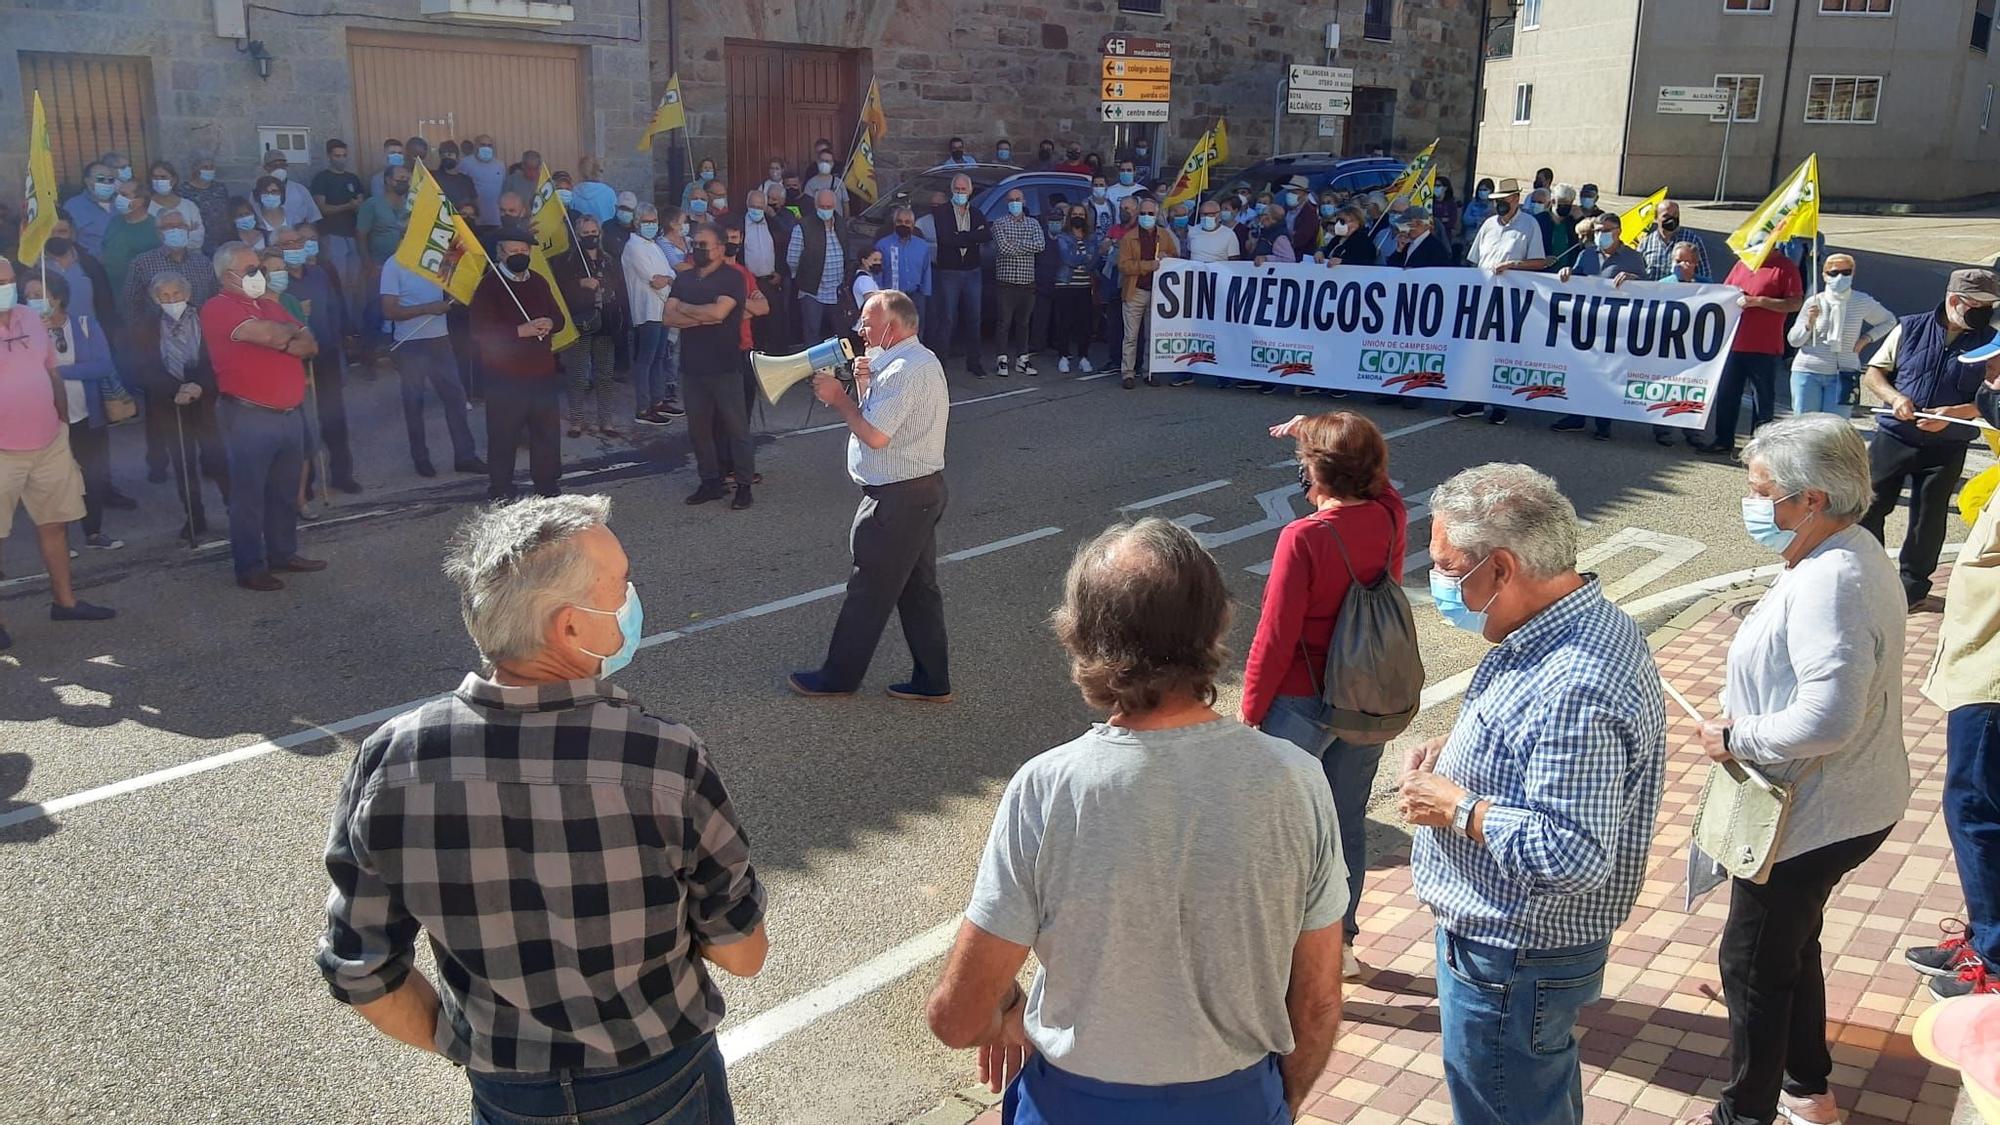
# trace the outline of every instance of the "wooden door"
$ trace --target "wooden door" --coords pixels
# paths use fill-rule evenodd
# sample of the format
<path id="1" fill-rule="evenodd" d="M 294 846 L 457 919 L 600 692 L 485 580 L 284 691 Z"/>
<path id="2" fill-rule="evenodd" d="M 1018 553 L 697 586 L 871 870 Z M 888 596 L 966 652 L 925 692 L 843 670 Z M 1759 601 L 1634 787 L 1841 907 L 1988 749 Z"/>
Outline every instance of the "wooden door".
<path id="1" fill-rule="evenodd" d="M 64 199 L 80 184 L 83 167 L 108 151 L 122 152 L 131 160 L 135 175 L 143 179 L 155 150 L 149 141 L 149 124 L 153 115 L 153 88 L 148 57 L 82 55 L 22 51 L 19 58 L 23 95 L 23 129 L 33 93 L 39 89 L 47 117 L 53 161 Z M 183 153 L 179 159 L 169 156 L 183 176 L 190 174 Z"/>
<path id="2" fill-rule="evenodd" d="M 424 136 L 434 148 L 445 138 L 468 139 L 484 133 L 496 138 L 496 157 L 511 164 L 527 149 L 538 150 L 551 170 L 573 170 L 584 149 L 580 48 L 515 40 L 489 40 L 358 31 L 349 32 L 357 135 L 347 139 L 363 176 L 379 171 L 384 139 Z"/>
<path id="3" fill-rule="evenodd" d="M 697 142 L 694 158 L 727 155 L 724 170 L 736 201 L 763 179 L 770 158 L 778 157 L 806 178 L 815 170 L 807 166 L 815 141 L 823 137 L 833 142 L 837 162 L 844 160 L 854 138 L 862 94 L 858 86 L 858 51 L 732 39 L 725 41 L 728 129 L 727 154 L 706 153 Z"/>

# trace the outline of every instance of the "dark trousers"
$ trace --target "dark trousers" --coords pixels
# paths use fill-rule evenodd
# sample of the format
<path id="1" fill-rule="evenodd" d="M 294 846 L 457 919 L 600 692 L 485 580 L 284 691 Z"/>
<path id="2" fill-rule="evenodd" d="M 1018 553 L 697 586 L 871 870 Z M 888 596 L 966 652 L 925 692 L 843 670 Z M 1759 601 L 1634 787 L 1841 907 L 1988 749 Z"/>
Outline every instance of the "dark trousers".
<path id="1" fill-rule="evenodd" d="M 170 447 L 174 439 L 172 412 L 172 396 L 156 397 L 141 391 L 144 401 L 143 424 L 145 440 L 145 460 L 150 473 L 158 473 L 168 465 Z"/>
<path id="2" fill-rule="evenodd" d="M 1874 500 L 1859 525 L 1884 542 L 1886 516 L 1896 507 L 1906 481 L 1910 489 L 1909 518 L 1899 560 L 1900 577 L 1909 603 L 1914 604 L 1929 594 L 1947 529 L 1951 500 L 1965 463 L 1968 447 L 1965 443 L 1913 446 L 1879 429 L 1870 437 L 1869 452 Z"/>
<path id="3" fill-rule="evenodd" d="M 68 423 L 70 450 L 83 475 L 85 487 L 85 516 L 80 522 L 82 531 L 88 536 L 100 533 L 102 525 L 103 501 L 110 487 L 109 428 L 104 426 L 94 428 L 86 420 Z"/>
<path id="4" fill-rule="evenodd" d="M 996 341 L 1003 356 L 1021 356 L 1029 353 L 1030 330 L 1035 300 L 1034 286 L 1002 283 L 998 292 L 999 321 L 996 331 Z"/>
<path id="5" fill-rule="evenodd" d="M 297 555 L 297 503 L 306 439 L 303 410 L 277 412 L 225 397 L 217 407 L 227 451 L 231 485 L 228 509 L 232 559 L 236 577 L 240 579 L 288 561 Z"/>
<path id="6" fill-rule="evenodd" d="M 449 431 L 455 464 L 468 461 L 477 456 L 468 418 L 466 396 L 460 382 L 457 362 L 447 337 L 407 340 L 397 347 L 395 354 L 408 441 L 413 461 L 429 461 L 425 415 L 426 386 L 437 396 Z M 342 475 L 336 468 L 333 475 L 337 478 Z"/>
<path id="7" fill-rule="evenodd" d="M 636 1066 L 616 1070 L 568 1071 L 540 1075 L 467 1072 L 473 1100 L 472 1125 L 524 1125 L 557 1121 L 587 1121 L 595 1125 L 735 1125 L 724 1062 L 714 1036 L 711 1032 Z"/>
<path id="8" fill-rule="evenodd" d="M 1094 311 L 1090 290 L 1085 286 L 1057 287 L 1053 296 L 1052 321 L 1052 346 L 1059 356 L 1074 360 L 1083 357 L 1091 338 L 1092 322 Z"/>
<path id="9" fill-rule="evenodd" d="M 750 419 L 754 418 L 756 398 L 760 391 L 748 353 L 744 353 L 740 359 L 739 369 L 744 405 L 744 417 L 748 428 Z M 720 420 L 712 429 L 717 445 L 717 457 L 719 467 L 724 477 L 735 473 L 733 446 L 726 439 Z M 739 483 L 751 483 L 754 473 L 754 466 L 750 473 L 746 473 Z M 750 438 L 754 448 L 754 433 Z"/>
<path id="10" fill-rule="evenodd" d="M 935 531 L 948 499 L 941 472 L 887 485 L 866 487 L 849 535 L 854 564 L 821 674 L 829 690 L 855 691 L 866 672 L 892 610 L 898 613 L 913 660 L 912 689 L 925 694 L 950 691 L 947 636 L 941 592 L 937 584 Z"/>
<path id="11" fill-rule="evenodd" d="M 1121 361 L 1124 336 L 1123 302 L 1115 283 L 1098 305 L 1103 321 L 1099 334 L 1108 344 L 1105 363 L 1107 369 L 1115 369 Z"/>
<path id="12" fill-rule="evenodd" d="M 1748 387 L 1754 396 L 1751 432 L 1775 417 L 1776 377 L 1781 356 L 1733 351 L 1728 357 L 1718 383 L 1710 419 L 1711 442 L 1733 447 L 1737 429 L 1743 392 Z"/>
<path id="13" fill-rule="evenodd" d="M 846 326 L 838 323 L 837 305 L 823 303 L 812 296 L 801 293 L 797 299 L 797 310 L 803 341 L 809 346 L 825 340 L 842 332 Z"/>
<path id="14" fill-rule="evenodd" d="M 455 303 L 446 316 L 448 335 L 462 390 L 467 399 L 478 399 L 481 394 L 478 351 L 471 341 L 469 313 Z"/>
<path id="15" fill-rule="evenodd" d="M 788 354 L 792 350 L 789 346 L 789 333 L 786 329 L 789 323 L 790 310 L 782 281 L 775 275 L 757 280 L 757 288 L 763 294 L 771 310 L 768 315 L 751 319 L 754 350 L 774 355 Z"/>
<path id="16" fill-rule="evenodd" d="M 682 392 L 689 434 L 700 480 L 704 484 L 719 484 L 725 471 L 736 472 L 739 486 L 749 486 L 754 468 L 754 451 L 743 393 L 740 367 L 734 364 L 722 370 L 682 369 Z M 720 460 L 719 447 L 728 448 L 729 467 L 725 470 Z"/>
<path id="17" fill-rule="evenodd" d="M 1972 946 L 1989 966 L 2000 966 L 2000 704 L 1973 704 L 1952 709 L 1948 714 L 1946 770 L 1943 793 L 1945 821 L 1960 876 Z"/>
<path id="18" fill-rule="evenodd" d="M 507 501 L 518 496 L 513 481 L 517 447 L 525 438 L 532 484 L 537 495 L 552 496 L 559 495 L 561 423 L 560 399 L 556 377 L 552 376 L 538 384 L 498 377 L 488 379 L 486 413 L 489 499 Z"/>
<path id="19" fill-rule="evenodd" d="M 354 468 L 344 394 L 345 366 L 344 357 L 337 353 L 331 357 L 315 363 L 313 385 L 317 400 L 320 440 L 327 453 L 327 471 L 334 482 L 343 482 L 352 479 Z M 162 406 L 169 410 L 173 409 L 169 400 Z M 173 424 L 170 418 L 167 423 L 170 432 Z"/>
<path id="20" fill-rule="evenodd" d="M 1890 833 L 1886 829 L 1831 844 L 1775 864 L 1764 884 L 1733 879 L 1729 914 L 1720 939 L 1719 964 L 1732 1041 L 1731 1080 L 1721 1093 L 1715 1117 L 1717 1125 L 1767 1125 L 1774 1121 L 1781 1090 L 1800 1096 L 1826 1092 L 1832 1064 L 1826 1040 L 1825 980 L 1820 939 L 1825 905 L 1839 880 L 1874 854 Z"/>
<path id="21" fill-rule="evenodd" d="M 206 396 L 187 406 L 174 406 L 170 395 L 160 399 L 163 409 L 170 412 L 169 424 L 176 436 L 169 449 L 170 471 L 190 528 L 197 530 L 206 528 L 206 521 L 201 470 L 205 469 L 218 478 L 226 501 L 228 493 L 226 468 L 217 468 L 224 465 L 224 455 L 214 432 L 212 400 Z"/>
<path id="22" fill-rule="evenodd" d="M 938 356 L 943 361 L 955 350 L 964 356 L 969 373 L 984 374 L 984 367 L 980 358 L 982 279 L 978 270 L 933 269 L 934 294 L 932 307 L 937 319 Z"/>

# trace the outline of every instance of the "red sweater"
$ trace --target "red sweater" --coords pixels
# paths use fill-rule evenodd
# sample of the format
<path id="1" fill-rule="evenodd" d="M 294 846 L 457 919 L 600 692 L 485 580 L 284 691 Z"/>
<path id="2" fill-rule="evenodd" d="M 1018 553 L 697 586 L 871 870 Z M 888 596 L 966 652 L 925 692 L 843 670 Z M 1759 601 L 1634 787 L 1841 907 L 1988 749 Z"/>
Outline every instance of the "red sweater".
<path id="1" fill-rule="evenodd" d="M 1357 575 L 1364 584 L 1378 579 L 1386 568 L 1400 584 L 1407 547 L 1407 509 L 1401 496 L 1390 487 L 1374 503 L 1330 509 L 1295 520 L 1281 531 L 1264 594 L 1260 619 L 1245 667 L 1242 712 L 1249 723 L 1261 723 L 1276 696 L 1316 696 L 1335 622 L 1351 582 L 1332 535 L 1311 525 L 1322 522 L 1336 527 Z"/>

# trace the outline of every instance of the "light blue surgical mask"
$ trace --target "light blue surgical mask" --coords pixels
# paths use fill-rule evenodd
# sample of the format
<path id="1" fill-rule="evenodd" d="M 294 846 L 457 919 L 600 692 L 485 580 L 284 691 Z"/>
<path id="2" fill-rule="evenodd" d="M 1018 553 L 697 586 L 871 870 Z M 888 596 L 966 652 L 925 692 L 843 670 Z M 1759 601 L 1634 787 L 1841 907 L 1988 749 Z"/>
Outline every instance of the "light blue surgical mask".
<path id="1" fill-rule="evenodd" d="M 1024 201 L 1007 201 L 1006 205 L 1007 211 L 1010 216 L 1019 216 L 1023 214 L 1024 210 Z"/>
<path id="2" fill-rule="evenodd" d="M 1233 225 L 1237 219 L 1237 213 L 1233 210 L 1225 209 L 1220 212 L 1220 221 L 1226 225 Z"/>
<path id="3" fill-rule="evenodd" d="M 708 204 L 706 200 L 699 198 L 690 200 L 688 208 L 690 213 L 698 215 L 705 214 L 708 209 Z"/>
<path id="4" fill-rule="evenodd" d="M 952 203 L 956 206 L 966 206 L 969 201 L 969 193 L 961 192 L 954 192 L 951 196 Z"/>
<path id="5" fill-rule="evenodd" d="M 766 215 L 764 211 L 760 209 L 752 209 L 747 212 L 747 220 L 752 223 L 760 224 L 766 221 Z"/>
<path id="6" fill-rule="evenodd" d="M 1138 216 L 1138 224 L 1141 229 L 1149 230 L 1154 229 L 1157 223 L 1157 215 L 1151 214 L 1142 214 Z"/>
<path id="7" fill-rule="evenodd" d="M 1330 218 L 1337 213 L 1337 205 L 1329 203 L 1324 203 L 1320 206 L 1319 211 L 1321 216 Z"/>
<path id="8" fill-rule="evenodd" d="M 92 193 L 99 201 L 111 199 L 116 193 L 116 183 L 92 182 Z"/>
<path id="9" fill-rule="evenodd" d="M 1595 235 L 1595 245 L 1601 251 L 1609 251 L 1617 244 L 1617 236 L 1616 232 L 1600 231 Z"/>
<path id="10" fill-rule="evenodd" d="M 202 168 L 197 170 L 196 175 L 198 181 L 203 184 L 213 183 L 216 175 L 215 170 L 211 168 Z"/>
<path id="11" fill-rule="evenodd" d="M 1008 162 L 1011 158 L 1011 150 L 1006 148 L 1000 148 L 996 150 L 996 157 L 999 162 Z"/>
<path id="12" fill-rule="evenodd" d="M 628 580 L 624 600 L 616 611 L 607 611 L 581 605 L 573 607 L 589 613 L 613 616 L 621 632 L 622 642 L 619 648 L 608 656 L 578 647 L 584 654 L 601 659 L 599 677 L 608 677 L 628 666 L 637 650 L 643 631 L 643 606 L 634 586 Z"/>
<path id="13" fill-rule="evenodd" d="M 1218 217 L 1214 215 L 1203 215 L 1200 220 L 1201 229 L 1205 232 L 1211 232 L 1217 229 L 1218 225 Z"/>
<path id="14" fill-rule="evenodd" d="M 712 181 L 715 177 L 715 172 L 712 170 L 704 170 L 698 173 L 698 178 L 700 182 L 705 184 Z"/>
<path id="15" fill-rule="evenodd" d="M 571 203 L 573 196 L 573 190 L 566 188 L 558 188 L 555 193 L 560 202 L 567 207 Z"/>
<path id="16" fill-rule="evenodd" d="M 1768 497 L 1752 496 L 1744 497 L 1741 502 L 1742 518 L 1746 531 L 1752 540 L 1770 550 L 1782 554 L 1789 550 L 1796 539 L 1798 529 L 1785 529 L 1777 526 L 1775 504 L 1792 499 L 1797 492 L 1774 500 Z M 1817 513 L 1809 513 L 1807 520 L 1801 523 L 1801 528 Z"/>
<path id="17" fill-rule="evenodd" d="M 1296 207 L 1300 201 L 1300 197 L 1298 193 L 1293 191 L 1288 191 L 1283 194 L 1283 202 L 1287 208 Z"/>
<path id="18" fill-rule="evenodd" d="M 259 195 L 260 204 L 267 210 L 281 206 L 283 199 L 282 195 L 267 193 Z"/>
<path id="19" fill-rule="evenodd" d="M 320 250 L 320 245 L 318 239 L 307 239 L 304 247 L 306 255 L 309 259 L 318 257 Z"/>
<path id="20" fill-rule="evenodd" d="M 616 220 L 629 226 L 632 222 L 635 216 L 634 211 L 628 208 L 617 208 L 615 212 Z"/>
<path id="21" fill-rule="evenodd" d="M 38 317 L 46 316 L 49 308 L 49 300 L 45 297 L 28 298 L 25 303 L 30 310 Z"/>
<path id="22" fill-rule="evenodd" d="M 830 221 L 834 218 L 836 212 L 832 209 L 826 208 L 815 208 L 815 215 L 823 222 Z"/>
<path id="23" fill-rule="evenodd" d="M 647 240 L 653 240 L 658 236 L 660 227 L 658 222 L 647 221 L 639 223 L 637 229 L 640 237 Z"/>
<path id="24" fill-rule="evenodd" d="M 130 213 L 134 205 L 134 201 L 131 197 L 120 195 L 114 199 L 114 209 L 119 215 Z"/>
<path id="25" fill-rule="evenodd" d="M 162 241 L 167 248 L 174 249 L 181 249 L 187 247 L 189 240 L 189 232 L 184 228 L 175 227 L 161 232 Z"/>
<path id="26" fill-rule="evenodd" d="M 118 180 L 127 181 L 133 179 L 134 173 L 130 165 L 121 166 L 117 171 Z"/>
<path id="27" fill-rule="evenodd" d="M 1850 275 L 1835 275 L 1826 279 L 1826 287 L 1829 292 L 1839 295 L 1848 294 L 1852 289 L 1854 278 Z"/>
<path id="28" fill-rule="evenodd" d="M 1120 184 L 1126 186 L 1134 185 L 1135 180 L 1135 173 L 1126 171 L 1120 171 L 1118 178 Z"/>
<path id="29" fill-rule="evenodd" d="M 1594 195 L 1581 195 L 1577 201 L 1579 206 L 1586 210 L 1594 208 L 1597 203 L 1597 197 Z"/>
<path id="30" fill-rule="evenodd" d="M 1535 200 L 1529 200 L 1523 206 L 1527 214 L 1532 215 L 1540 215 L 1546 210 L 1545 205 Z"/>
<path id="31" fill-rule="evenodd" d="M 1472 633 L 1483 634 L 1487 619 L 1487 610 L 1498 595 L 1498 590 L 1481 610 L 1473 611 L 1465 603 L 1461 585 L 1488 560 L 1482 560 L 1464 575 L 1454 576 L 1444 574 L 1434 567 L 1429 575 L 1429 591 L 1436 609 L 1447 622 L 1455 627 Z"/>
<path id="32" fill-rule="evenodd" d="M 288 267 L 303 267 L 308 255 L 302 247 L 298 249 L 286 249 L 281 252 L 284 261 Z"/>
<path id="33" fill-rule="evenodd" d="M 386 155 L 385 162 L 388 167 L 402 167 L 405 163 L 405 154 L 401 152 L 393 152 Z"/>
<path id="34" fill-rule="evenodd" d="M 248 232 L 256 228 L 256 220 L 254 216 L 248 215 L 237 216 L 233 221 L 233 225 L 240 231 Z"/>
<path id="35" fill-rule="evenodd" d="M 271 272 L 268 277 L 268 287 L 271 292 L 280 293 L 287 291 L 291 279 L 289 273 L 283 272 Z"/>
<path id="36" fill-rule="evenodd" d="M 494 149 L 489 145 L 480 145 L 477 151 L 477 158 L 482 161 L 491 162 L 494 157 Z"/>

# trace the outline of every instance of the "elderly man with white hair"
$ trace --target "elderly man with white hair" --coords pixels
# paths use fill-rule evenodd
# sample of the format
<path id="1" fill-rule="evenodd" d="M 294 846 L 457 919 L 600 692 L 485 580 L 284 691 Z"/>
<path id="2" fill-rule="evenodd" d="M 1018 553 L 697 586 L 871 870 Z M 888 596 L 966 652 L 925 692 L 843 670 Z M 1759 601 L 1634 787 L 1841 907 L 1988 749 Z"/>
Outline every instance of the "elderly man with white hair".
<path id="1" fill-rule="evenodd" d="M 688 727 L 651 715 L 607 679 L 630 662 L 644 631 L 641 604 L 604 497 L 567 495 L 483 509 L 464 522 L 448 551 L 445 571 L 459 588 L 462 617 L 485 665 L 449 694 L 389 720 L 363 743 L 340 790 L 325 857 L 333 886 L 315 959 L 332 992 L 386 1035 L 462 1065 L 471 1085 L 474 1121 L 585 1119 L 610 1123 L 665 1120 L 679 1107 L 725 1125 L 735 1120 L 715 1034 L 725 1006 L 705 961 L 745 978 L 759 973 L 768 950 L 764 890 L 750 861 L 747 839 L 707 748 Z M 444 990 L 413 969 L 419 930 L 428 932 Z"/>
<path id="2" fill-rule="evenodd" d="M 1526 465 L 1491 463 L 1462 471 L 1433 492 L 1431 595 L 1445 620 L 1495 644 L 1477 666 L 1452 733 L 1412 748 L 1401 784 L 1401 812 L 1417 828 L 1411 860 L 1414 888 L 1436 916 L 1437 975 L 1446 1084 L 1461 1125 L 1573 1125 L 1583 1120 L 1583 1090 L 1573 1027 L 1583 1006 L 1600 996 L 1610 937 L 1629 914 L 1642 882 L 1663 782 L 1665 717 L 1660 679 L 1640 627 L 1605 597 L 1596 578 L 1576 571 L 1578 524 L 1574 508 L 1551 478 Z"/>

